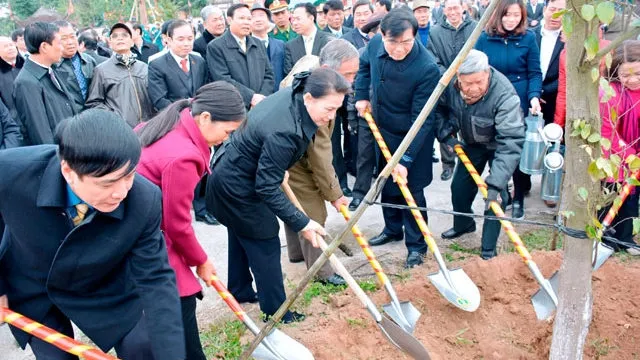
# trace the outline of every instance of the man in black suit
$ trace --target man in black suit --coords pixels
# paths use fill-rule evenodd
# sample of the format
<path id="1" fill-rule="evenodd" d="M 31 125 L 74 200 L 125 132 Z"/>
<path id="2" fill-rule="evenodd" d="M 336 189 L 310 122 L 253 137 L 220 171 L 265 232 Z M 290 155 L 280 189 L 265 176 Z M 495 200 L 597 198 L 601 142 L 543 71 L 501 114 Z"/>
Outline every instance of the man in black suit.
<path id="1" fill-rule="evenodd" d="M 366 25 L 369 18 L 373 13 L 373 7 L 368 0 L 358 0 L 353 7 L 354 29 L 343 35 L 342 38 L 348 41 L 358 49 L 365 47 L 369 40 L 369 35 L 362 31 L 362 27 Z"/>
<path id="2" fill-rule="evenodd" d="M 0 98 L 9 110 L 12 118 L 17 121 L 18 119 L 18 115 L 13 97 L 13 88 L 14 82 L 25 62 L 25 60 L 19 53 L 15 43 L 10 37 L 0 36 Z"/>
<path id="3" fill-rule="evenodd" d="M 137 59 L 145 63 L 148 63 L 149 57 L 159 52 L 158 47 L 154 44 L 143 40 L 143 36 L 144 26 L 140 24 L 136 23 L 135 24 L 127 23 L 127 27 L 128 25 L 132 31 L 134 44 L 132 48 L 131 47 L 132 52 L 136 54 Z"/>
<path id="4" fill-rule="evenodd" d="M 527 4 L 527 18 L 529 25 L 529 27 L 534 28 L 539 26 L 542 19 L 544 15 L 544 1 L 541 3 L 539 3 L 539 0 L 530 0 Z"/>
<path id="5" fill-rule="evenodd" d="M 285 50 L 284 73 L 288 74 L 299 59 L 306 55 L 314 55 L 318 56 L 321 50 L 333 37 L 331 34 L 317 30 L 316 21 L 317 12 L 315 7 L 309 3 L 300 3 L 295 6 L 292 15 L 292 25 L 293 29 L 299 36 L 285 44 Z"/>
<path id="6" fill-rule="evenodd" d="M 266 47 L 267 53 L 274 75 L 274 92 L 278 91 L 280 84 L 284 77 L 284 51 L 285 45 L 284 41 L 268 36 L 269 24 L 272 12 L 259 3 L 255 3 L 251 10 L 252 21 L 251 26 L 252 32 L 252 36 L 259 40 Z"/>
<path id="7" fill-rule="evenodd" d="M 344 26 L 344 6 L 341 0 L 328 0 L 323 7 L 323 11 L 327 21 L 327 26 L 323 31 L 330 33 L 336 37 L 339 38 L 352 30 L 352 28 Z"/>
<path id="8" fill-rule="evenodd" d="M 25 132 L 23 136 L 26 145 L 53 144 L 53 135 L 56 125 L 61 121 L 76 114 L 73 102 L 66 89 L 64 82 L 59 79 L 51 67 L 60 61 L 62 56 L 62 48 L 60 35 L 57 27 L 51 23 L 37 22 L 27 26 L 24 33 L 24 37 L 27 48 L 31 55 L 27 59 L 23 68 L 16 78 L 14 85 L 13 96 L 17 112 Z"/>
<path id="9" fill-rule="evenodd" d="M 194 51 L 198 52 L 202 57 L 202 58 L 206 60 L 207 45 L 214 39 L 221 36 L 226 29 L 226 24 L 223 11 L 218 6 L 212 5 L 206 5 L 201 11 L 201 16 L 203 19 L 203 25 L 205 29 L 201 36 L 195 40 L 193 47 Z"/>
<path id="10" fill-rule="evenodd" d="M 161 193 L 155 185 L 134 173 L 141 154 L 140 141 L 130 127 L 115 112 L 93 109 L 62 121 L 56 130 L 55 145 L 16 148 L 0 151 L 0 167 L 3 171 L 0 181 L 0 213 L 6 224 L 4 235 L 0 241 L 0 306 L 7 307 L 68 336 L 73 337 L 72 321 L 104 352 L 114 348 L 120 358 L 166 360 L 185 359 L 185 348 L 180 305 L 174 272 L 169 264 L 165 243 L 160 229 L 161 215 Z M 12 328 L 13 335 L 23 349 L 28 343 L 37 359 L 70 360 L 77 358 L 25 332 Z"/>
<path id="11" fill-rule="evenodd" d="M 108 60 L 108 57 L 103 56 L 98 54 L 98 45 L 99 37 L 96 31 L 92 29 L 88 29 L 80 33 L 78 37 L 79 51 L 90 56 L 95 60 L 97 65 L 98 65 Z"/>
<path id="12" fill-rule="evenodd" d="M 207 62 L 210 74 L 214 81 L 222 80 L 232 83 L 240 92 L 248 109 L 256 105 L 267 96 L 273 93 L 274 87 L 274 76 L 265 47 L 262 42 L 251 36 L 251 12 L 247 4 L 234 4 L 227 10 L 227 18 L 229 22 L 229 29 L 221 37 L 214 40 L 207 47 Z"/>

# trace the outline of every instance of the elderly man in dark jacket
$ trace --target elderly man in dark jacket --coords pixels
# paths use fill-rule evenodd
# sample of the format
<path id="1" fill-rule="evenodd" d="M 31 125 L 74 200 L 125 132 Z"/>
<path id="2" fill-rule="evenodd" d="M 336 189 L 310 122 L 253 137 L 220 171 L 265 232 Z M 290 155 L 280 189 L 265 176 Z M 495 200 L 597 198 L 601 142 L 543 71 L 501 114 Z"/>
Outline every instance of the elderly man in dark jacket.
<path id="1" fill-rule="evenodd" d="M 210 42 L 223 34 L 226 28 L 226 25 L 223 11 L 217 5 L 207 5 L 202 9 L 200 14 L 204 22 L 203 24 L 205 29 L 201 36 L 195 40 L 193 50 L 199 53 L 203 59 L 207 59 L 207 47 Z"/>
<path id="2" fill-rule="evenodd" d="M 111 28 L 110 43 L 115 55 L 95 69 L 94 76 L 86 101 L 86 108 L 100 108 L 116 112 L 133 128 L 141 122 L 149 119 L 154 113 L 153 105 L 149 97 L 147 84 L 148 80 L 148 65 L 136 60 L 136 56 L 130 51 L 132 42 L 130 27 L 124 24 L 118 23 Z"/>
<path id="3" fill-rule="evenodd" d="M 414 16 L 408 9 L 398 8 L 389 12 L 383 19 L 380 25 L 382 36 L 378 35 L 371 39 L 360 59 L 360 68 L 356 78 L 355 87 L 356 107 L 361 116 L 370 109 L 391 152 L 395 152 L 421 111 L 428 98 L 435 88 L 440 77 L 440 73 L 434 59 L 416 40 L 418 24 Z M 431 157 L 434 138 L 435 116 L 430 115 L 394 171 L 394 177 L 401 177 L 408 180 L 408 186 L 418 206 L 425 207 L 424 188 L 430 184 L 432 179 L 432 162 Z M 385 227 L 382 233 L 369 241 L 372 246 L 381 245 L 391 241 L 401 241 L 404 237 L 408 252 L 406 267 L 408 268 L 421 264 L 427 251 L 427 246 L 414 218 L 409 210 L 402 210 L 385 207 L 383 211 Z M 382 202 L 398 204 L 406 203 L 397 185 L 389 180 L 382 191 Z M 384 164 L 384 159 L 380 157 L 379 163 Z M 372 92 L 371 97 L 369 90 L 371 86 Z M 426 220 L 426 212 L 422 214 Z"/>
<path id="4" fill-rule="evenodd" d="M 219 38 L 212 41 L 207 48 L 207 59 L 210 75 L 214 81 L 223 80 L 231 83 L 238 88 L 248 109 L 255 106 L 267 96 L 273 93 L 274 87 L 274 74 L 264 45 L 258 40 L 251 36 L 251 12 L 247 4 L 234 4 L 227 10 L 227 16 L 229 23 L 229 30 Z"/>
<path id="5" fill-rule="evenodd" d="M 489 66 L 487 56 L 480 51 L 472 50 L 459 69 L 456 78 L 441 101 L 445 109 L 441 114 L 438 139 L 452 149 L 455 145 L 460 143 L 477 171 L 482 174 L 486 164 L 490 166 L 489 174 L 485 180 L 488 186 L 488 197 L 484 215 L 496 216 L 488 205 L 490 201 L 497 201 L 500 194 L 505 207 L 507 197 L 507 184 L 520 160 L 520 156 L 525 138 L 525 130 L 519 98 L 509 80 L 499 72 Z M 477 193 L 477 186 L 469 173 L 464 166 L 458 166 L 455 171 L 451 186 L 453 210 L 457 212 L 472 213 L 471 206 Z M 496 244 L 500 229 L 500 223 L 495 220 L 485 220 L 483 228 L 481 252 L 482 259 L 488 259 L 496 256 Z M 443 239 L 453 239 L 476 230 L 474 218 L 455 215 L 453 227 L 442 234 Z M 456 132 L 460 133 L 461 143 L 457 139 Z"/>
<path id="6" fill-rule="evenodd" d="M 24 58 L 18 54 L 18 51 L 16 46 L 10 37 L 0 37 L 0 98 L 9 110 L 13 119 L 17 121 L 18 117 L 13 97 L 13 90 L 14 82 L 25 62 Z"/>

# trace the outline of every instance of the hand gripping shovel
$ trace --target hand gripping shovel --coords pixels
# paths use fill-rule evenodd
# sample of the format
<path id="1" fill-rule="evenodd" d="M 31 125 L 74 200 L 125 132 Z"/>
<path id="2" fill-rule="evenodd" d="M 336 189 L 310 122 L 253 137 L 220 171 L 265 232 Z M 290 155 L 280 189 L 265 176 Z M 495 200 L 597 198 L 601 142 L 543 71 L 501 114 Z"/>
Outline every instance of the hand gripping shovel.
<path id="1" fill-rule="evenodd" d="M 252 354 L 253 357 L 260 360 L 313 360 L 314 358 L 312 354 L 308 349 L 298 342 L 277 329 L 273 329 L 269 335 L 267 335 Z M 215 274 L 212 278 L 212 285 L 225 302 L 234 313 L 238 319 L 242 321 L 249 330 L 256 336 L 260 331 L 258 327 L 246 314 L 240 305 L 218 278 Z"/>
<path id="2" fill-rule="evenodd" d="M 391 299 L 391 303 L 382 306 L 385 313 L 408 333 L 413 333 L 417 321 L 422 314 L 415 308 L 411 302 L 406 301 L 400 302 L 392 285 L 376 258 L 374 254 L 357 225 L 351 228 L 353 234 L 368 260 L 376 275 L 379 281 L 384 287 Z M 347 207 L 343 205 L 340 210 L 345 220 L 349 221 L 351 216 Z"/>
<path id="3" fill-rule="evenodd" d="M 475 311 L 479 307 L 480 301 L 480 296 L 478 288 L 462 269 L 458 269 L 448 270 L 436 243 L 420 211 L 412 208 L 411 212 L 415 218 L 429 248 L 435 257 L 439 268 L 438 272 L 427 276 L 433 284 L 438 290 L 450 303 L 463 310 L 471 312 Z M 371 114 L 367 112 L 365 118 L 386 160 L 389 161 L 392 156 Z M 397 183 L 407 203 L 411 207 L 417 207 L 412 195 L 407 185 L 406 179 L 398 179 Z"/>
<path id="4" fill-rule="evenodd" d="M 422 344 L 409 333 L 401 328 L 391 320 L 381 314 L 372 301 L 360 287 L 336 256 L 332 254 L 329 258 L 332 265 L 339 275 L 343 277 L 348 285 L 372 316 L 382 332 L 392 344 L 412 357 L 417 360 L 430 360 L 429 354 Z M 290 200 L 300 211 L 304 213 L 303 209 L 287 182 L 286 175 L 282 185 L 283 191 Z M 327 244 L 319 235 L 317 239 L 322 250 L 326 252 Z"/>
<path id="5" fill-rule="evenodd" d="M 557 297 L 557 283 L 545 279 L 509 220 L 499 220 L 502 226 L 515 248 L 529 268 L 531 272 L 543 291 L 538 291 L 532 298 L 534 309 L 539 320 L 547 319 L 555 310 L 558 302 Z M 476 183 L 483 197 L 486 199 L 488 195 L 487 186 L 483 179 L 480 176 L 460 145 L 455 145 L 454 149 L 462 162 Z M 502 218 L 506 217 L 500 205 L 493 200 L 490 205 L 497 217 Z"/>
<path id="6" fill-rule="evenodd" d="M 83 344 L 78 341 L 30 319 L 7 308 L 0 307 L 0 320 L 1 320 L 42 340 L 66 352 L 80 357 L 87 360 L 118 360 L 118 358 L 107 354 L 95 347 Z"/>

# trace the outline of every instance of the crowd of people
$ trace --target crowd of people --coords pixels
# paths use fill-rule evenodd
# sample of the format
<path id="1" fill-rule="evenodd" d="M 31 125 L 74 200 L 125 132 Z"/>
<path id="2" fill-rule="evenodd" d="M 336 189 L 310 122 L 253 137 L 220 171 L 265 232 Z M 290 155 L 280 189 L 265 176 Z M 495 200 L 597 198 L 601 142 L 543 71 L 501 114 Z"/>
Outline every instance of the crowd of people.
<path id="1" fill-rule="evenodd" d="M 122 359 L 205 359 L 198 333 L 195 302 L 203 297 L 201 282 L 210 285 L 217 270 L 195 235 L 192 220 L 227 227 L 229 250 L 228 290 L 241 303 L 257 303 L 268 318 L 285 301 L 278 222 L 284 223 L 289 261 L 311 267 L 321 254 L 316 237 L 325 235 L 327 207 L 357 209 L 385 161 L 364 116 L 371 113 L 390 152 L 397 150 L 437 85 L 442 73 L 452 64 L 488 6 L 489 0 L 458 0 L 401 2 L 360 0 L 346 6 L 341 0 L 289 3 L 283 0 L 268 0 L 264 3 L 204 6 L 198 26 L 184 19 L 169 20 L 154 29 L 135 23 L 116 23 L 106 30 L 78 29 L 70 22 L 36 22 L 0 38 L 0 231 L 0 306 L 7 306 L 66 335 L 73 336 L 72 321 L 103 350 L 114 348 Z M 427 207 L 424 189 L 432 183 L 437 141 L 442 162 L 441 180 L 451 180 L 451 203 L 455 212 L 471 214 L 477 187 L 465 166 L 456 166 L 455 146 L 461 145 L 480 174 L 488 165 L 486 215 L 494 215 L 488 202 L 499 201 L 517 220 L 525 217 L 525 199 L 532 188 L 531 177 L 518 169 L 525 136 L 525 116 L 539 116 L 565 126 L 566 62 L 561 13 L 567 0 L 494 0 L 499 2 L 486 28 L 420 130 L 381 191 L 381 202 L 402 205 L 406 203 L 396 182 L 405 179 L 417 206 Z M 613 143 L 605 155 L 626 157 L 639 152 L 640 40 L 627 40 L 613 53 L 611 71 L 606 73 L 616 95 L 601 94 L 602 135 Z M 383 207 L 384 229 L 369 241 L 370 247 L 405 240 L 407 269 L 421 265 L 429 248 L 410 210 Z M 74 357 L 26 333 L 11 329 L 22 348 L 29 344 L 38 359 L 70 359 Z M 486 219 L 481 236 L 481 258 L 496 257 L 500 223 Z M 449 240 L 477 230 L 474 218 L 458 215 L 441 237 Z M 616 224 L 616 248 L 635 254 L 631 221 Z M 346 283 L 327 263 L 319 272 L 317 281 L 338 285 Z M 618 218 L 638 217 L 638 195 L 634 191 L 619 213 Z M 302 206 L 298 209 L 280 188 L 286 181 Z M 284 323 L 303 321 L 306 315 L 290 310 L 283 318 Z M 611 189 L 625 180 L 623 174 L 602 184 Z M 350 173 L 356 179 L 351 189 L 347 180 Z"/>

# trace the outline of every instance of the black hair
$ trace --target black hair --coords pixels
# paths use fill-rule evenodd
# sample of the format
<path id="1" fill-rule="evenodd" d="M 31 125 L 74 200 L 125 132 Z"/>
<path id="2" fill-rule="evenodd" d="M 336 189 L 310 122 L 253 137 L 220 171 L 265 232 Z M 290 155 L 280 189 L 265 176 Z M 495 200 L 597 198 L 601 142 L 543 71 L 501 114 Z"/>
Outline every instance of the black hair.
<path id="1" fill-rule="evenodd" d="M 144 26 L 138 23 L 135 23 L 131 26 L 134 31 L 139 31 L 139 33 L 141 36 L 144 35 Z"/>
<path id="2" fill-rule="evenodd" d="M 193 30 L 190 23 L 184 20 L 174 20 L 168 27 L 167 32 L 167 36 L 171 38 L 173 38 L 173 34 L 176 29 L 180 27 L 187 26 L 192 30 Z"/>
<path id="3" fill-rule="evenodd" d="M 41 22 L 34 22 L 34 23 L 27 25 L 24 32 L 24 38 L 26 46 L 28 52 L 32 54 L 38 54 L 40 47 L 43 42 L 50 44 L 52 43 L 58 30 L 57 26 L 51 23 Z"/>
<path id="4" fill-rule="evenodd" d="M 354 15 L 356 10 L 356 9 L 361 6 L 367 6 L 372 13 L 374 9 L 369 0 L 357 0 L 357 2 L 353 5 L 352 12 Z"/>
<path id="5" fill-rule="evenodd" d="M 18 39 L 18 37 L 24 37 L 24 33 L 25 29 L 23 28 L 18 28 L 11 33 L 11 38 L 13 42 L 16 42 Z"/>
<path id="6" fill-rule="evenodd" d="M 344 11 L 344 6 L 341 0 L 328 0 L 325 4 L 323 8 L 323 11 L 325 15 L 329 12 L 328 11 L 332 10 L 337 11 L 335 10 Z"/>
<path id="7" fill-rule="evenodd" d="M 244 7 L 245 8 L 249 9 L 249 6 L 246 4 L 242 3 L 238 3 L 230 6 L 227 11 L 227 17 L 232 19 L 236 11 L 237 10 Z"/>
<path id="8" fill-rule="evenodd" d="M 127 173 L 133 171 L 139 162 L 141 151 L 141 147 L 137 137 L 125 120 L 114 112 L 100 109 L 89 109 L 75 116 L 66 119 L 59 123 L 55 132 L 55 142 L 58 146 L 58 154 L 61 160 L 65 160 L 71 169 L 81 177 L 86 175 L 100 177 L 114 172 L 127 165 Z"/>
<path id="9" fill-rule="evenodd" d="M 387 11 L 390 11 L 392 7 L 392 4 L 390 0 L 376 0 L 376 3 L 383 5 L 384 5 Z"/>
<path id="10" fill-rule="evenodd" d="M 168 20 L 163 23 L 161 27 L 161 33 L 162 35 L 166 35 L 168 34 L 168 30 L 169 26 L 176 20 L 171 19 L 173 20 Z"/>
<path id="11" fill-rule="evenodd" d="M 185 99 L 176 101 L 160 113 L 148 121 L 142 128 L 137 131 L 142 147 L 147 147 L 154 143 L 171 131 L 178 123 L 180 119 L 180 112 L 186 108 L 190 108 L 192 116 L 196 116 L 206 111 L 211 114 L 212 121 L 240 121 L 246 119 L 246 111 L 243 99 L 236 87 L 225 81 L 217 81 L 205 85 L 198 89 L 193 99 Z"/>
<path id="12" fill-rule="evenodd" d="M 310 93 L 315 98 L 319 98 L 334 92 L 342 94 L 348 94 L 351 90 L 351 84 L 339 73 L 329 68 L 318 68 L 313 70 L 306 81 L 304 87 L 304 93 Z"/>
<path id="13" fill-rule="evenodd" d="M 89 29 L 80 33 L 78 37 L 78 43 L 80 44 L 84 44 L 85 48 L 89 50 L 97 50 L 98 46 L 98 36 L 95 30 Z"/>
<path id="14" fill-rule="evenodd" d="M 313 20 L 315 24 L 317 17 L 317 9 L 310 3 L 306 2 L 304 3 L 299 3 L 295 5 L 294 10 L 294 11 L 299 8 L 304 8 L 307 14 L 313 16 Z"/>
<path id="15" fill-rule="evenodd" d="M 406 7 L 393 8 L 389 13 L 385 15 L 380 24 L 380 29 L 383 35 L 395 38 L 402 35 L 407 29 L 411 29 L 414 36 L 416 35 L 418 27 L 417 21 L 411 11 Z"/>
<path id="16" fill-rule="evenodd" d="M 75 27 L 69 22 L 65 20 L 59 20 L 52 23 L 59 28 L 68 27 L 70 27 L 75 30 Z"/>

